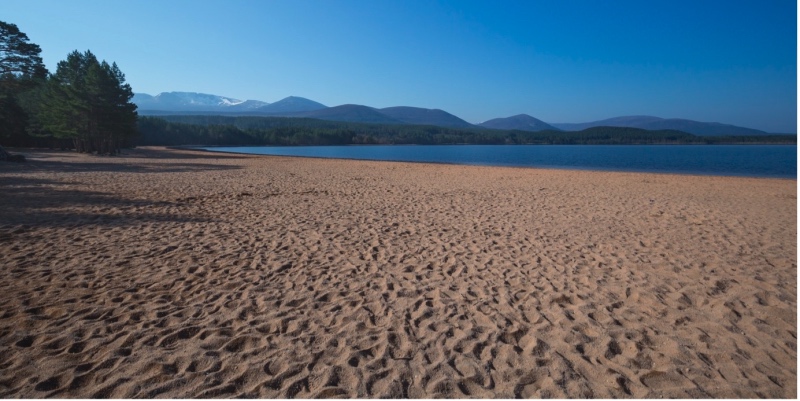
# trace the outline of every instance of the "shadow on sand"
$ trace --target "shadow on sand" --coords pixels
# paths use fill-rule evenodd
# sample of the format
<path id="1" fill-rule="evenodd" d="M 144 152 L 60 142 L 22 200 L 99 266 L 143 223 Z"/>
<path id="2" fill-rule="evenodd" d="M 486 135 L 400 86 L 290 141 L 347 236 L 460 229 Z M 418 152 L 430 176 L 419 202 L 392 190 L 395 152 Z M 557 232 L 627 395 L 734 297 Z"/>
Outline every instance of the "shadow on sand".
<path id="1" fill-rule="evenodd" d="M 212 222 L 212 219 L 180 211 L 182 204 L 178 202 L 126 199 L 105 193 L 84 189 L 72 189 L 79 184 L 72 184 L 73 188 L 63 189 L 65 183 L 43 179 L 12 177 L 0 177 L 0 188 L 2 192 L 0 199 L 0 233 L 7 230 L 14 231 L 26 227 L 75 227 L 87 224 L 109 226 L 126 226 L 151 222 Z M 169 209 L 170 213 L 164 213 L 163 209 Z"/>
<path id="2" fill-rule="evenodd" d="M 0 173 L 5 171 L 18 173 L 51 171 L 61 173 L 95 171 L 112 172 L 157 173 L 184 172 L 214 170 L 235 170 L 241 167 L 222 164 L 218 164 L 194 162 L 178 163 L 173 162 L 163 163 L 153 162 L 153 160 L 217 160 L 234 160 L 248 158 L 244 156 L 236 156 L 210 152 L 143 148 L 145 149 L 127 149 L 118 156 L 86 156 L 80 157 L 75 153 L 70 151 L 39 149 L 14 149 L 14 153 L 24 154 L 28 160 L 26 163 L 0 163 Z M 125 163 L 120 159 L 138 159 L 150 161 L 145 163 Z M 63 158 L 75 158 L 75 160 L 64 161 Z"/>
<path id="3" fill-rule="evenodd" d="M 210 171 L 241 169 L 237 166 L 205 163 L 175 163 L 174 159 L 189 160 L 228 159 L 241 157 L 190 152 L 172 151 L 158 149 L 134 150 L 120 158 L 138 157 L 150 160 L 140 163 L 126 163 L 112 157 L 75 157 L 75 161 L 64 158 L 75 153 L 64 151 L 30 150 L 32 157 L 27 163 L 0 163 L 0 233 L 17 231 L 22 227 L 73 227 L 88 224 L 111 226 L 125 226 L 147 222 L 211 222 L 210 218 L 194 215 L 185 210 L 186 205 L 179 202 L 128 199 L 112 194 L 92 190 L 91 182 L 76 183 L 58 179 L 58 174 L 82 172 L 157 173 Z M 40 173 L 54 173 L 53 178 L 41 178 Z M 159 159 L 173 159 L 160 164 Z"/>

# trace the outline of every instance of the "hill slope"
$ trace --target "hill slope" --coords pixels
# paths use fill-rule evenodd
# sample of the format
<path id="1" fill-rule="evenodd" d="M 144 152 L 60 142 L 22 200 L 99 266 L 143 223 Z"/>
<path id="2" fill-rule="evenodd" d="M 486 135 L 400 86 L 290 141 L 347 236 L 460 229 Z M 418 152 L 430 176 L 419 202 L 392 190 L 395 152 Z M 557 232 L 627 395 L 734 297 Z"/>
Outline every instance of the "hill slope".
<path id="1" fill-rule="evenodd" d="M 327 106 L 309 99 L 294 96 L 290 96 L 278 101 L 255 109 L 254 111 L 261 114 L 271 114 L 294 113 L 314 111 L 327 108 Z"/>
<path id="2" fill-rule="evenodd" d="M 702 136 L 718 136 L 731 135 L 735 136 L 756 135 L 768 135 L 768 133 L 763 131 L 737 126 L 713 122 L 712 123 L 695 121 L 683 119 L 665 119 L 640 125 L 639 127 L 650 130 L 671 129 L 683 131 Z"/>
<path id="3" fill-rule="evenodd" d="M 473 125 L 449 113 L 439 109 L 428 109 L 415 107 L 401 106 L 378 109 L 381 113 L 393 119 L 401 121 L 405 123 L 419 125 L 431 125 L 443 127 L 460 128 L 472 127 Z"/>
<path id="4" fill-rule="evenodd" d="M 486 121 L 477 125 L 482 127 L 494 129 L 511 130 L 533 131 L 534 132 L 548 130 L 559 130 L 559 129 L 540 120 L 526 114 L 517 115 L 505 118 L 498 118 Z"/>
<path id="5" fill-rule="evenodd" d="M 392 118 L 371 107 L 360 105 L 347 104 L 323 109 L 300 113 L 293 113 L 292 117 L 302 117 L 333 121 L 369 123 L 392 124 L 401 124 L 404 122 Z"/>
<path id="6" fill-rule="evenodd" d="M 603 126 L 640 128 L 650 130 L 677 130 L 701 136 L 723 136 L 727 135 L 734 136 L 768 135 L 768 133 L 758 130 L 726 124 L 702 122 L 684 119 L 667 119 L 651 116 L 623 116 L 598 121 L 582 123 L 554 123 L 553 126 L 566 131 L 580 131 L 589 128 Z"/>

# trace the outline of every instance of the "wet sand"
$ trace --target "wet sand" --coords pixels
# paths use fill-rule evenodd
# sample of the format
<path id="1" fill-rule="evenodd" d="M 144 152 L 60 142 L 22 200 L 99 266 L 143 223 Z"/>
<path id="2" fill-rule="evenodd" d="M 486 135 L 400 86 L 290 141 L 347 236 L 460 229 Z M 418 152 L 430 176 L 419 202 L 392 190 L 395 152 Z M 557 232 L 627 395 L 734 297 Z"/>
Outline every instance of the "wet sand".
<path id="1" fill-rule="evenodd" d="M 172 397 L 404 397 L 791 398 L 797 397 L 797 181 L 791 180 L 570 171 L 249 156 L 144 148 L 116 157 L 98 157 L 58 151 L 24 151 L 30 162 L 0 164 L 0 398 L 95 397 L 133 398 Z"/>

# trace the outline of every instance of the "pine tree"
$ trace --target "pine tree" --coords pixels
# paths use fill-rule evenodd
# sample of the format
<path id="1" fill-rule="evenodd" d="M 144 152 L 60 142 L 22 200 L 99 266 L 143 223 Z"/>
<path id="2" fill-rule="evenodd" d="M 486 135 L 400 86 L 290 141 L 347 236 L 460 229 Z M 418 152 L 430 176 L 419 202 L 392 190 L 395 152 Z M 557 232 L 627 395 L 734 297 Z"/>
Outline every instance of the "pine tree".
<path id="1" fill-rule="evenodd" d="M 41 51 L 39 46 L 30 42 L 26 34 L 20 31 L 16 25 L 0 21 L 0 138 L 6 141 L 17 142 L 25 135 L 29 117 L 20 104 L 18 97 L 22 94 L 42 84 L 47 75 L 47 71 L 39 55 Z"/>
<path id="2" fill-rule="evenodd" d="M 100 62 L 89 50 L 84 53 L 74 51 L 63 61 L 59 62 L 57 69 L 48 82 L 48 92 L 43 109 L 42 120 L 47 128 L 58 138 L 71 138 L 78 152 L 96 152 L 106 154 L 116 154 L 121 146 L 127 145 L 131 138 L 136 135 L 136 106 L 129 102 L 133 95 L 131 87 L 125 83 L 125 77 L 115 63 L 111 65 L 104 61 Z"/>
<path id="3" fill-rule="evenodd" d="M 47 71 L 40 56 L 41 50 L 39 46 L 30 42 L 26 34 L 20 31 L 16 25 L 0 21 L 0 78 L 4 89 L 10 86 L 14 86 L 18 85 L 20 80 L 29 79 L 44 79 L 47 73 Z"/>

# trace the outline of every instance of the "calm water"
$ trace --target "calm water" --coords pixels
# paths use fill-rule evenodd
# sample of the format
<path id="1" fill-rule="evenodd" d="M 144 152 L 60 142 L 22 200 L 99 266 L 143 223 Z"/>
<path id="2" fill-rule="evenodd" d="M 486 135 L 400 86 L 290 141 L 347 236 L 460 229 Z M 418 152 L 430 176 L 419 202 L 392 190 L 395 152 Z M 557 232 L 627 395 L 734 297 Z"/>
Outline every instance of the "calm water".
<path id="1" fill-rule="evenodd" d="M 206 150 L 240 153 L 291 156 L 397 161 L 428 162 L 473 165 L 508 166 L 567 169 L 669 173 L 790 178 L 797 179 L 797 147 L 792 145 L 584 145 L 376 145 L 372 146 L 314 146 L 292 147 L 213 147 Z"/>

